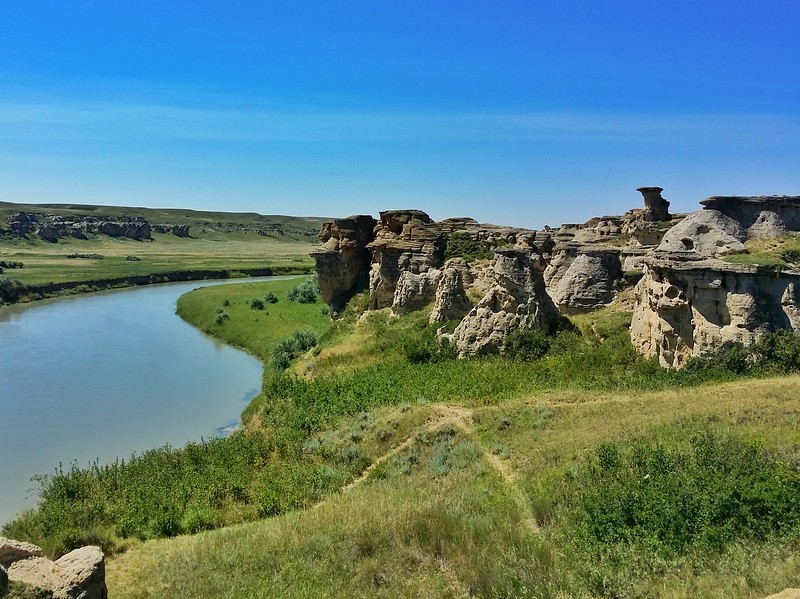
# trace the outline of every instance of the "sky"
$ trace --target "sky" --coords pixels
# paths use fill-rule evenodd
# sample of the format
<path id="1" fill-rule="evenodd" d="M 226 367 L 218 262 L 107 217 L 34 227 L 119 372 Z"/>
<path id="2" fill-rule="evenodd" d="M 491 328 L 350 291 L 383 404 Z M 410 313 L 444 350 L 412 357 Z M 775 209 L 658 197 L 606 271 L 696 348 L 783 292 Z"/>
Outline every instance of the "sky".
<path id="1" fill-rule="evenodd" d="M 0 12 L 0 201 L 101 204 L 337 217 L 401 208 L 420 208 L 436 219 L 468 215 L 482 222 L 537 228 L 622 212 L 643 204 L 637 186 L 661 186 L 674 212 L 691 212 L 709 195 L 800 195 L 800 6 L 796 0 L 654 1 L 449 0 L 181 1 L 3 0 Z"/>

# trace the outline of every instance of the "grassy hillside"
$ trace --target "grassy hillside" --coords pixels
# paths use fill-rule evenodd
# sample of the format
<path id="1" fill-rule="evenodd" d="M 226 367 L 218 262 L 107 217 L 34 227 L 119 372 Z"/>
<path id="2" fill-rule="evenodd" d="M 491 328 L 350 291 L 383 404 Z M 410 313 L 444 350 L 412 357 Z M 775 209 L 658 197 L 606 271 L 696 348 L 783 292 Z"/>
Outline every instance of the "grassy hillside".
<path id="1" fill-rule="evenodd" d="M 266 361 L 263 393 L 245 412 L 246 429 L 228 438 L 159 450 L 111 467 L 73 470 L 45 480 L 40 508 L 6 527 L 5 534 L 43 544 L 53 555 L 90 541 L 118 554 L 108 564 L 108 584 L 113 597 L 761 597 L 797 583 L 800 530 L 800 403 L 797 388 L 800 339 L 778 335 L 749 354 L 733 351 L 696 361 L 680 372 L 666 371 L 634 354 L 627 336 L 630 314 L 606 310 L 573 318 L 574 325 L 551 338 L 528 340 L 544 352 L 518 351 L 516 356 L 458 360 L 438 345 L 423 312 L 395 319 L 382 312 L 358 319 L 365 298 L 356 296 L 340 321 L 329 323 L 322 303 L 296 304 L 286 298 L 297 280 L 198 290 L 180 299 L 180 315 L 206 331 L 248 349 Z M 298 329 L 307 330 L 318 343 L 295 358 L 287 369 L 271 367 L 274 349 Z"/>
<path id="2" fill-rule="evenodd" d="M 0 260 L 23 263 L 22 269 L 7 269 L 0 277 L 13 278 L 32 286 L 79 281 L 95 281 L 190 270 L 208 270 L 232 272 L 270 269 L 278 271 L 307 270 L 314 264 L 308 253 L 315 243 L 322 219 L 237 213 L 73 205 L 25 205 L 0 202 L 0 230 L 4 227 L 9 214 L 20 211 L 51 215 L 122 216 L 144 216 L 152 224 L 190 225 L 190 238 L 181 238 L 171 234 L 152 233 L 153 241 L 140 241 L 97 234 L 86 240 L 63 238 L 52 244 L 32 234 L 27 238 L 0 235 Z"/>
<path id="3" fill-rule="evenodd" d="M 732 383 L 689 390 L 638 394 L 549 393 L 543 396 L 527 396 L 495 406 L 433 404 L 381 410 L 343 420 L 321 438 L 334 445 L 359 430 L 357 443 L 376 465 L 362 478 L 310 509 L 231 528 L 167 540 L 150 541 L 109 562 L 108 585 L 118 597 L 499 597 L 761 597 L 795 584 L 800 571 L 796 535 L 775 539 L 739 537 L 717 548 L 694 546 L 670 554 L 653 539 L 595 547 L 580 535 L 580 516 L 574 507 L 586 469 L 601 443 L 629 444 L 633 438 L 651 439 L 665 447 L 683 447 L 691 436 L 703 431 L 765 440 L 768 451 L 796 461 L 800 404 L 796 392 L 800 377 L 744 383 Z M 388 433 L 393 441 L 382 451 L 375 445 Z M 413 415 L 420 424 L 398 435 Z"/>

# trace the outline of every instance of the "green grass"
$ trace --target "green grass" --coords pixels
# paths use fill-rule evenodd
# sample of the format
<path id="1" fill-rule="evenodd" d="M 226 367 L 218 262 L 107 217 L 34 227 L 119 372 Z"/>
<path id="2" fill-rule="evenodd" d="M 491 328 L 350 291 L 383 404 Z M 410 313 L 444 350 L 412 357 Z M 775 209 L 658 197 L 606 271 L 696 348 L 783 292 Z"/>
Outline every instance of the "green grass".
<path id="1" fill-rule="evenodd" d="M 800 267 L 800 237 L 796 234 L 787 234 L 781 237 L 766 239 L 759 239 L 747 241 L 745 245 L 748 249 L 748 253 L 730 255 L 723 258 L 727 262 L 749 266 L 756 266 L 769 269 L 796 269 Z"/>
<path id="2" fill-rule="evenodd" d="M 693 434 L 704 431 L 726 435 L 729 430 L 749 448 L 753 439 L 761 439 L 768 458 L 791 464 L 799 441 L 800 403 L 796 394 L 798 377 L 641 394 L 586 394 L 554 392 L 471 409 L 471 417 L 462 424 L 436 420 L 436 405 L 386 408 L 349 417 L 317 439 L 334 454 L 350 446 L 374 456 L 383 432 L 404 416 L 411 418 L 400 433 L 389 437 L 387 447 L 403 447 L 379 465 L 362 484 L 340 494 L 329 495 L 318 507 L 201 535 L 148 542 L 108 562 L 108 585 L 118 597 L 420 597 L 762 597 L 793 585 L 800 572 L 797 543 L 792 535 L 763 540 L 740 535 L 714 550 L 699 547 L 669 555 L 656 552 L 649 543 L 628 544 L 609 551 L 589 551 L 572 517 L 583 491 L 603 491 L 582 486 L 602 444 L 616 443 L 628 453 L 633 438 L 656 439 L 670 451 L 683 452 Z M 497 457 L 496 447 L 504 447 L 505 457 Z"/>
<path id="3" fill-rule="evenodd" d="M 757 597 L 791 585 L 800 573 L 794 494 L 800 441 L 799 377 L 757 379 L 766 375 L 798 371 L 800 342 L 793 335 L 770 336 L 752 356 L 732 349 L 679 371 L 664 370 L 633 352 L 627 330 L 631 315 L 607 309 L 573 318 L 574 325 L 547 339 L 520 340 L 524 355 L 516 360 L 500 356 L 458 361 L 436 346 L 424 312 L 395 318 L 382 311 L 361 319 L 351 308 L 343 319 L 331 324 L 320 303 L 300 304 L 285 298 L 301 279 L 199 289 L 180 299 L 179 314 L 195 325 L 268 361 L 274 346 L 304 327 L 312 330 L 320 342 L 281 373 L 265 368 L 264 391 L 245 412 L 247 429 L 230 438 L 153 452 L 124 464 L 72 470 L 47 481 L 39 509 L 11 523 L 4 532 L 45 545 L 53 554 L 89 540 L 126 553 L 108 563 L 109 583 L 116 597 L 386 596 L 575 597 Z M 693 498 L 704 515 L 689 532 L 670 527 Z M 644 475 L 669 475 L 651 495 L 636 494 Z M 229 528 L 168 540 L 136 541 L 237 524 Z M 273 292 L 279 301 L 254 311 L 251 300 Z M 777 527 L 757 515 L 761 506 L 776 517 Z M 623 467 L 608 469 L 610 452 Z M 230 317 L 216 324 L 220 309 Z M 730 506 L 722 515 L 711 506 Z"/>
<path id="4" fill-rule="evenodd" d="M 309 269 L 313 263 L 308 254 L 312 245 L 305 241 L 283 241 L 252 234 L 229 234 L 219 238 L 182 239 L 169 234 L 153 234 L 154 241 L 148 242 L 99 236 L 92 240 L 61 240 L 56 245 L 40 240 L 0 239 L 0 259 L 24 262 L 23 269 L 8 270 L 3 274 L 33 285 L 79 281 L 101 281 L 105 279 L 192 270 L 244 271 L 258 269 Z M 66 258 L 71 253 L 101 254 L 105 259 L 99 260 Z M 126 256 L 137 256 L 140 261 L 128 261 Z"/>

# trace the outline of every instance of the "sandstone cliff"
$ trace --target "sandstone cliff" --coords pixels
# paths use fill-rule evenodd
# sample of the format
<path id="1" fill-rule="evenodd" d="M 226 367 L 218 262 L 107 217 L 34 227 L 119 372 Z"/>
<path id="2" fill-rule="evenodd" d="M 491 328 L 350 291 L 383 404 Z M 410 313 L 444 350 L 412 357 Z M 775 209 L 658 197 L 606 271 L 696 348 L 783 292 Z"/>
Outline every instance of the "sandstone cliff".
<path id="1" fill-rule="evenodd" d="M 751 239 L 769 237 L 800 230 L 800 197 L 714 197 L 702 202 L 705 208 L 692 214 L 668 231 L 652 256 L 644 260 L 644 275 L 636 287 L 631 336 L 634 346 L 646 356 L 656 356 L 664 367 L 681 367 L 689 358 L 732 343 L 751 344 L 767 331 L 800 328 L 800 310 L 797 303 L 800 290 L 800 272 L 739 265 L 721 260 L 725 255 L 747 252 L 745 242 Z"/>
<path id="2" fill-rule="evenodd" d="M 516 228 L 480 224 L 469 218 L 452 218 L 437 223 L 420 210 L 392 210 L 381 212 L 378 221 L 368 216 L 354 216 L 324 224 L 320 233 L 321 247 L 313 251 L 323 298 L 331 307 L 331 314 L 335 319 L 351 295 L 363 290 L 369 292 L 369 308 L 373 310 L 388 308 L 397 315 L 431 306 L 430 322 L 462 320 L 476 308 L 470 297 L 484 297 L 478 304 L 482 310 L 477 321 L 474 315 L 460 331 L 458 344 L 462 354 L 498 351 L 506 334 L 514 328 L 547 325 L 556 311 L 545 289 L 542 274 L 546 253 L 554 244 L 549 233 Z M 463 245 L 466 239 L 470 248 L 487 257 L 471 263 L 459 255 L 447 260 L 449 246 L 452 253 L 457 241 Z M 490 327 L 495 332 L 491 342 L 481 343 L 474 336 Z"/>

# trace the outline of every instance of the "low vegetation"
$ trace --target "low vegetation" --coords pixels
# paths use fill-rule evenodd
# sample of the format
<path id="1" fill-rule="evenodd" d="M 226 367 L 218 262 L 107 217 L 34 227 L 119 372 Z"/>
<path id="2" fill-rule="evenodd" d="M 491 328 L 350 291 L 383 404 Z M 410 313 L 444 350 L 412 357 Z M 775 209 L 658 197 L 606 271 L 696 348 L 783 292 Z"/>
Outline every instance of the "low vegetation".
<path id="1" fill-rule="evenodd" d="M 488 244 L 475 240 L 467 233 L 453 233 L 448 236 L 445 252 L 445 259 L 457 257 L 463 258 L 469 263 L 482 259 L 490 259 L 493 253 Z"/>
<path id="2" fill-rule="evenodd" d="M 380 311 L 359 319 L 364 296 L 356 296 L 333 324 L 316 303 L 278 300 L 266 310 L 252 309 L 253 298 L 288 297 L 291 290 L 315 284 L 298 279 L 199 289 L 181 298 L 178 313 L 197 326 L 264 359 L 264 390 L 244 413 L 245 429 L 226 438 L 155 450 L 115 464 L 65 468 L 42 479 L 40 507 L 6 526 L 3 533 L 42 544 L 54 555 L 86 542 L 101 543 L 110 553 L 129 548 L 108 564 L 109 587 L 120 597 L 252 596 L 499 597 L 760 597 L 791 585 L 799 573 L 800 512 L 794 499 L 800 491 L 800 401 L 797 396 L 800 338 L 787 332 L 768 335 L 752 348 L 727 347 L 678 371 L 665 370 L 635 353 L 627 336 L 630 314 L 607 309 L 576 317 L 549 335 L 522 332 L 509 338 L 504 355 L 458 361 L 421 311 L 397 318 Z M 200 535 L 156 540 L 201 531 Z"/>
<path id="3" fill-rule="evenodd" d="M 730 255 L 725 257 L 724 260 L 732 263 L 771 269 L 795 269 L 800 268 L 800 237 L 795 233 L 790 233 L 779 237 L 749 240 L 745 243 L 748 253 Z"/>

